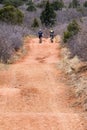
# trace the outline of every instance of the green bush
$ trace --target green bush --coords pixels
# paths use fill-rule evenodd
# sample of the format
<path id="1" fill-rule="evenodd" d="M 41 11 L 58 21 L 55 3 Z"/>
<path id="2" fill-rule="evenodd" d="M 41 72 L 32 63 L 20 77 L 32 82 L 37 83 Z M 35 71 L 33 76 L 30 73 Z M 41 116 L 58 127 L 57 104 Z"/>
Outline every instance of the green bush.
<path id="1" fill-rule="evenodd" d="M 70 33 L 71 31 L 73 35 L 74 33 L 74 35 L 78 33 L 79 31 L 79 26 L 77 22 L 75 21 L 77 20 L 73 20 L 68 26 L 67 28 Z"/>
<path id="2" fill-rule="evenodd" d="M 61 10 L 64 6 L 64 2 L 61 0 L 55 0 L 55 2 L 54 0 L 52 4 L 51 4 L 54 10 Z"/>
<path id="3" fill-rule="evenodd" d="M 51 25 L 55 24 L 56 14 L 53 9 L 50 3 L 49 2 L 48 0 L 45 7 L 45 8 L 42 12 L 40 17 L 42 25 L 43 24 L 45 24 L 45 26 L 53 26 Z"/>
<path id="4" fill-rule="evenodd" d="M 87 8 L 87 1 L 85 1 L 83 5 L 83 6 Z"/>
<path id="5" fill-rule="evenodd" d="M 36 11 L 36 9 L 35 4 L 31 1 L 33 0 L 30 0 L 27 4 L 28 6 L 27 11 L 32 11 L 30 12 L 35 11 Z"/>
<path id="6" fill-rule="evenodd" d="M 35 18 L 33 22 L 32 27 L 37 28 L 35 27 L 39 27 L 39 23 L 37 19 Z"/>
<path id="7" fill-rule="evenodd" d="M 64 32 L 63 41 L 65 42 L 69 41 L 67 40 L 69 39 L 78 33 L 80 29 L 78 23 L 77 24 L 76 20 L 74 20 L 68 25 L 67 30 L 68 31 Z"/>
<path id="8" fill-rule="evenodd" d="M 8 23 L 17 24 L 21 24 L 23 22 L 23 18 L 24 16 L 22 12 L 18 9 L 13 6 L 5 6 L 7 7 L 2 7 L 4 8 L 0 9 L 0 20 Z"/>
<path id="9" fill-rule="evenodd" d="M 64 31 L 64 36 L 63 41 L 66 42 L 67 42 L 67 40 L 71 38 L 72 34 L 71 32 L 67 31 L 65 33 Z"/>
<path id="10" fill-rule="evenodd" d="M 17 7 L 23 4 L 23 0 L 3 0 L 3 4 L 5 4 L 5 6 L 11 5 Z"/>

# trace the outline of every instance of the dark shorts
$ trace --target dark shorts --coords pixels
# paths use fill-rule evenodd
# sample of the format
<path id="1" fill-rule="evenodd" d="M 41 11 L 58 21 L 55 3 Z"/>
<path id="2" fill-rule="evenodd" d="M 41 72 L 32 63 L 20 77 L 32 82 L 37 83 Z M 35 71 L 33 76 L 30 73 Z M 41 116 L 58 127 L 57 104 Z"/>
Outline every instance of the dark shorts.
<path id="1" fill-rule="evenodd" d="M 42 38 L 42 36 L 39 36 L 39 38 Z"/>

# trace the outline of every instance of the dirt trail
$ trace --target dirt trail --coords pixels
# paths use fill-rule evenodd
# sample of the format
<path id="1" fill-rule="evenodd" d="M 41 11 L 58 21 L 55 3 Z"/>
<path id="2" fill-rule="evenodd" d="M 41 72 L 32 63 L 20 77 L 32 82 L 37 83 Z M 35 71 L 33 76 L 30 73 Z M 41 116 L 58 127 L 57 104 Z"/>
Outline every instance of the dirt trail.
<path id="1" fill-rule="evenodd" d="M 69 92 L 69 87 L 62 83 L 63 72 L 56 67 L 59 60 L 61 60 L 59 43 L 53 42 L 55 43 L 50 43 L 49 39 L 43 39 L 43 43 L 41 44 L 38 43 L 38 39 L 36 38 L 30 39 L 32 38 L 26 38 L 25 42 L 27 47 L 29 50 L 28 54 L 24 59 L 17 63 L 13 65 L 9 65 L 6 69 L 1 69 L 0 72 L 0 130 L 87 130 L 82 116 L 84 114 L 79 111 L 75 111 L 70 105 Z M 60 38 L 59 41 L 57 42 L 60 42 Z"/>

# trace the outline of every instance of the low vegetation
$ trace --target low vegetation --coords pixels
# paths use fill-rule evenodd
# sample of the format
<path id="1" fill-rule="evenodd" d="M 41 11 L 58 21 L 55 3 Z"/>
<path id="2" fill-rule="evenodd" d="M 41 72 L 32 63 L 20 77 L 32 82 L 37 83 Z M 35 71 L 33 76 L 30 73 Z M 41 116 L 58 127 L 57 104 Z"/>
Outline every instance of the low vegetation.
<path id="1" fill-rule="evenodd" d="M 37 19 L 38 18 L 34 18 L 33 23 L 31 26 L 35 28 L 38 27 L 39 27 L 39 23 Z"/>
<path id="2" fill-rule="evenodd" d="M 41 8 L 45 8 L 46 4 L 47 1 L 45 0 L 43 0 L 37 4 L 37 7 Z"/>
<path id="3" fill-rule="evenodd" d="M 16 52 L 17 51 L 21 48 L 23 47 L 23 37 L 24 37 L 31 34 L 33 33 L 28 29 L 27 28 L 27 27 L 17 25 L 13 25 L 4 23 L 0 23 L 0 61 L 4 63 L 8 63 L 8 61 L 12 59 L 13 61 L 13 57 Z"/>
<path id="4" fill-rule="evenodd" d="M 23 4 L 23 0 L 3 0 L 4 1 L 2 3 L 6 6 L 11 5 L 17 7 Z"/>
<path id="5" fill-rule="evenodd" d="M 30 0 L 27 4 L 28 6 L 27 11 L 32 11 L 30 12 L 35 11 L 36 11 L 36 7 L 34 3 L 33 4 L 32 0 Z"/>

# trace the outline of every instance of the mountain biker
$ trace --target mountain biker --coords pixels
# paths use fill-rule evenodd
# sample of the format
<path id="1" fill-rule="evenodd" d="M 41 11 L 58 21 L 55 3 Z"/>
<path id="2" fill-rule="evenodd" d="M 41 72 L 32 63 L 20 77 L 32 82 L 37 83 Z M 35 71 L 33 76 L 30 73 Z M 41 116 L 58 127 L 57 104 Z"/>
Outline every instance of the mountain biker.
<path id="1" fill-rule="evenodd" d="M 38 33 L 39 39 L 39 43 L 42 43 L 42 39 L 43 33 L 41 29 L 40 29 Z"/>
<path id="2" fill-rule="evenodd" d="M 50 36 L 51 42 L 53 42 L 54 34 L 54 30 L 52 28 L 50 31 Z"/>

